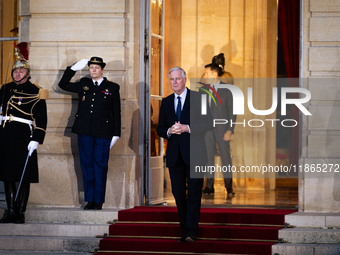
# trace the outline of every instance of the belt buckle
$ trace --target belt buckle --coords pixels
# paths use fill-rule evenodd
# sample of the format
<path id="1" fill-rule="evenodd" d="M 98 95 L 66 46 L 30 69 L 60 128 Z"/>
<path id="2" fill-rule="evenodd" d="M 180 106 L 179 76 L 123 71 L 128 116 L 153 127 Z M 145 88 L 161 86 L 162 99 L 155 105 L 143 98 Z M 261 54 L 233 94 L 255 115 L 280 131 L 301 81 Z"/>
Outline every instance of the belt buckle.
<path id="1" fill-rule="evenodd" d="M 10 115 L 9 120 L 9 122 L 13 121 L 14 117 L 11 113 Z"/>

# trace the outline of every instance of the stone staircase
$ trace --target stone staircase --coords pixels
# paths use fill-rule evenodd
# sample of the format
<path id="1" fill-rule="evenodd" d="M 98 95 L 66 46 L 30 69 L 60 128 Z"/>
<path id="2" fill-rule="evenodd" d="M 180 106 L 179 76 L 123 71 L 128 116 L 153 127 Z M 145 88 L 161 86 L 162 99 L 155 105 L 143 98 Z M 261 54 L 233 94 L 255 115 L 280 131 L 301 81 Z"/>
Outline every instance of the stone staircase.
<path id="1" fill-rule="evenodd" d="M 340 255 L 340 213 L 315 213 L 297 212 L 285 216 L 285 221 L 294 227 L 292 228 L 287 228 L 279 230 L 279 236 L 285 243 L 279 243 L 272 246 L 272 254 L 283 255 Z"/>
<path id="2" fill-rule="evenodd" d="M 118 218 L 118 210 L 106 209 L 99 211 L 87 211 L 77 208 L 39 208 L 28 207 L 26 214 L 26 224 L 0 224 L 0 254 L 17 255 L 25 254 L 46 255 L 67 255 L 92 254 L 89 252 L 98 249 L 100 238 L 96 238 L 97 235 L 102 235 L 108 232 L 109 225 L 107 222 Z M 297 212 L 286 216 L 285 221 L 295 228 L 284 228 L 279 231 L 279 238 L 283 239 L 284 243 L 279 243 L 272 246 L 272 254 L 283 255 L 340 255 L 340 213 L 311 213 Z M 0 216 L 3 215 L 5 204 L 0 202 Z"/>
<path id="3" fill-rule="evenodd" d="M 55 255 L 64 254 L 92 254 L 89 252 L 98 249 L 100 238 L 96 238 L 97 235 L 102 235 L 108 232 L 109 225 L 107 222 L 117 218 L 118 214 L 118 210 L 105 209 L 98 211 L 87 211 L 77 208 L 38 208 L 28 207 L 26 214 L 26 224 L 0 224 L 0 254 L 8 254 L 12 255 L 27 254 L 51 254 Z M 0 214 L 2 217 L 4 210 L 4 204 L 0 204 Z"/>

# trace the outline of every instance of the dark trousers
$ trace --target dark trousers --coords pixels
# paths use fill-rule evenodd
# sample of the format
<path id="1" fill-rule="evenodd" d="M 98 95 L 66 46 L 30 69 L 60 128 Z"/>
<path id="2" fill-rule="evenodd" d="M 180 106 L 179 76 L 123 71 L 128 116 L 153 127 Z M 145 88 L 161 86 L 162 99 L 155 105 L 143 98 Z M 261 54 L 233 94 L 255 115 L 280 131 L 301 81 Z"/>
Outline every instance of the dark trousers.
<path id="1" fill-rule="evenodd" d="M 85 197 L 85 201 L 87 202 L 104 203 L 105 201 L 106 182 L 107 178 L 108 164 L 110 148 L 111 139 L 100 138 L 91 136 L 83 135 L 78 135 L 78 144 L 80 156 L 80 163 L 83 175 L 83 180 Z"/>
<path id="2" fill-rule="evenodd" d="M 202 193 L 203 179 L 194 179 L 190 178 L 190 167 L 186 165 L 179 154 L 177 162 L 175 166 L 169 168 L 170 177 L 171 179 L 172 193 L 175 199 L 177 207 L 179 218 L 181 228 L 188 232 L 193 230 L 197 236 L 198 230 L 198 224 L 200 216 L 201 201 Z"/>
<path id="3" fill-rule="evenodd" d="M 216 149 L 216 142 L 218 145 L 222 162 L 222 166 L 230 166 L 230 170 L 232 166 L 232 164 L 230 152 L 230 141 L 225 141 L 223 140 L 223 136 L 217 136 L 213 129 L 207 132 L 205 136 L 205 140 L 207 148 L 208 162 L 207 166 L 214 166 L 214 157 Z M 232 188 L 232 172 L 223 172 L 224 180 L 225 184 L 225 188 L 230 189 Z M 207 178 L 207 182 L 206 187 L 213 189 L 214 185 L 214 173 L 207 172 L 206 176 Z"/>

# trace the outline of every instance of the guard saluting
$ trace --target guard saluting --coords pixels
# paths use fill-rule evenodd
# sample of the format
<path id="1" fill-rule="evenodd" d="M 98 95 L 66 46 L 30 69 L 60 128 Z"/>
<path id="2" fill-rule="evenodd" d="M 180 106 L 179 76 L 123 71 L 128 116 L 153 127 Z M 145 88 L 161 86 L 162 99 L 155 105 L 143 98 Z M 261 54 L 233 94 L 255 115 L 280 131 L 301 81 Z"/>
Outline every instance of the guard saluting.
<path id="1" fill-rule="evenodd" d="M 12 68 L 12 74 L 13 82 L 3 85 L 0 91 L 0 102 L 2 109 L 0 117 L 0 138 L 1 142 L 0 147 L 0 180 L 4 182 L 5 191 L 7 206 L 7 210 L 0 222 L 1 223 L 24 223 L 25 219 L 24 215 L 29 195 L 30 187 L 30 183 L 38 183 L 38 171 L 37 154 L 36 150 L 38 145 L 43 143 L 46 131 L 47 119 L 46 104 L 45 100 L 48 96 L 48 91 L 44 90 L 29 81 L 30 77 L 30 66 L 28 62 L 28 56 L 27 43 L 19 43 L 15 49 L 17 59 Z M 20 182 L 19 191 L 17 194 L 15 182 Z"/>
<path id="2" fill-rule="evenodd" d="M 114 145 L 120 136 L 121 132 L 121 115 L 120 102 L 119 85 L 109 81 L 103 76 L 103 72 L 105 65 L 102 58 L 98 57 L 92 57 L 89 62 L 87 59 L 82 59 L 72 66 L 66 69 L 62 78 L 59 83 L 60 88 L 72 92 L 76 92 L 79 98 L 78 109 L 72 131 L 78 135 L 78 144 L 80 156 L 80 163 L 83 175 L 83 180 L 85 197 L 85 201 L 88 202 L 84 209 L 98 210 L 102 209 L 102 205 L 105 201 L 105 194 L 109 155 L 110 148 Z M 88 64 L 91 78 L 83 77 L 79 81 L 74 83 L 70 82 L 71 78 L 75 75 L 76 71 L 83 69 Z"/>

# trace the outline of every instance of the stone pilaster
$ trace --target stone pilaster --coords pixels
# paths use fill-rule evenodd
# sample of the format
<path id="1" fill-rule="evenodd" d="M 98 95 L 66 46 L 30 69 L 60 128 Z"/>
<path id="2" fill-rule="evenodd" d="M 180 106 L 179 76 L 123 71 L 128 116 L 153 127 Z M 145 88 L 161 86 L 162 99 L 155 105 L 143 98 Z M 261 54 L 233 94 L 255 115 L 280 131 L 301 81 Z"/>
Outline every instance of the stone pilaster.
<path id="1" fill-rule="evenodd" d="M 70 132 L 77 106 L 77 96 L 60 90 L 57 85 L 65 68 L 83 58 L 89 58 L 93 56 L 101 56 L 107 64 L 104 72 L 104 76 L 120 85 L 122 116 L 122 136 L 111 150 L 107 186 L 105 207 L 124 208 L 131 207 L 139 203 L 140 192 L 140 177 L 136 172 L 138 168 L 136 150 L 138 143 L 138 122 L 138 118 L 133 119 L 138 111 L 138 53 L 139 33 L 138 29 L 139 15 L 139 1 L 125 0 L 107 0 L 103 1 L 85 0 L 61 1 L 43 0 L 31 0 L 29 1 L 20 1 L 23 19 L 20 25 L 25 31 L 29 31 L 28 37 L 30 42 L 30 61 L 32 69 L 32 81 L 49 90 L 50 98 L 47 103 L 48 111 L 48 125 L 45 143 L 38 148 L 39 160 L 40 182 L 32 186 L 31 196 L 29 201 L 30 205 L 43 206 L 73 206 L 78 207 L 83 201 L 83 189 L 76 135 Z M 76 74 L 74 81 L 82 76 L 88 75 L 88 71 L 84 69 Z M 27 34 L 21 33 L 22 39 L 26 38 Z"/>
<path id="2" fill-rule="evenodd" d="M 340 69 L 339 60 L 340 39 L 339 34 L 339 21 L 340 6 L 337 1 L 325 0 L 326 1 L 308 0 L 303 0 L 303 25 L 302 29 L 303 33 L 302 48 L 301 71 L 300 75 L 303 79 L 301 85 L 310 91 L 312 98 L 307 107 L 313 116 L 303 116 L 302 145 L 302 153 L 300 161 L 300 165 L 305 166 L 336 164 L 340 164 L 340 137 L 339 120 L 340 84 L 339 73 Z M 331 175 L 327 178 L 317 178 L 312 174 L 301 173 L 299 181 L 299 210 L 307 212 L 338 212 L 340 204 L 340 180 L 337 174 Z"/>

